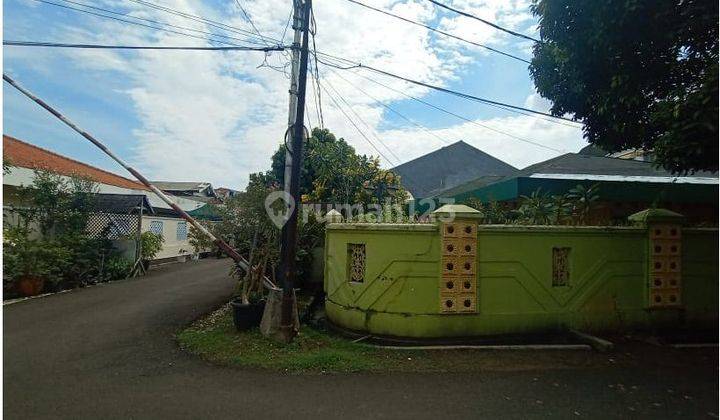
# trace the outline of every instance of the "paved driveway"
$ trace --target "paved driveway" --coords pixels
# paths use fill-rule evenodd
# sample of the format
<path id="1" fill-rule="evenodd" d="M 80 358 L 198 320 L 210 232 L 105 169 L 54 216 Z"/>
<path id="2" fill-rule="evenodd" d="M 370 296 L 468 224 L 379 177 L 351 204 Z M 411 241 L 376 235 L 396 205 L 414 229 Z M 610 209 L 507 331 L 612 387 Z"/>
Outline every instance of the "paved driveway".
<path id="1" fill-rule="evenodd" d="M 717 361 L 706 367 L 575 370 L 549 370 L 537 372 L 497 372 L 458 374 L 379 374 L 294 376 L 268 372 L 236 370 L 214 366 L 179 351 L 172 334 L 202 314 L 226 302 L 234 286 L 227 276 L 229 260 L 207 260 L 164 268 L 144 278 L 128 280 L 4 306 L 4 415 L 9 419 L 58 418 L 460 418 L 478 417 L 503 418 L 550 417 L 572 418 L 643 417 L 707 417 L 718 412 Z"/>

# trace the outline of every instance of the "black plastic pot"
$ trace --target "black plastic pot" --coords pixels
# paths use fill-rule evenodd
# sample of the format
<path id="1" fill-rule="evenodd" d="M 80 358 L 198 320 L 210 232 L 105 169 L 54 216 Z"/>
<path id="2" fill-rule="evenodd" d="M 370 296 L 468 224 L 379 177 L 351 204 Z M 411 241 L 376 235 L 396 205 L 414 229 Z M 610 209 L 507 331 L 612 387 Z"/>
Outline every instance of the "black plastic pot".
<path id="1" fill-rule="evenodd" d="M 235 299 L 230 302 L 233 309 L 233 319 L 235 326 L 238 331 L 245 331 L 259 326 L 261 321 L 265 306 L 265 300 L 255 303 L 247 304 L 243 304 L 240 299 Z"/>

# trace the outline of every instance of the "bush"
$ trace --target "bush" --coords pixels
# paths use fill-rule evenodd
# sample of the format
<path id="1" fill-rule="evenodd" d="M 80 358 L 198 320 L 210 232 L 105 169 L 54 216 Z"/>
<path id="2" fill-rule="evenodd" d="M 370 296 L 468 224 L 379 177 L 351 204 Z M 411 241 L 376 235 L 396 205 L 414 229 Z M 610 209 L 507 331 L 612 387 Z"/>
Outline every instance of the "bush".
<path id="1" fill-rule="evenodd" d="M 141 251 L 143 260 L 148 261 L 153 259 L 162 248 L 164 241 L 164 236 L 148 231 L 141 233 Z"/>
<path id="2" fill-rule="evenodd" d="M 130 276 L 133 266 L 133 261 L 129 260 L 117 255 L 113 255 L 106 261 L 104 269 L 104 281 L 109 281 L 123 279 Z"/>

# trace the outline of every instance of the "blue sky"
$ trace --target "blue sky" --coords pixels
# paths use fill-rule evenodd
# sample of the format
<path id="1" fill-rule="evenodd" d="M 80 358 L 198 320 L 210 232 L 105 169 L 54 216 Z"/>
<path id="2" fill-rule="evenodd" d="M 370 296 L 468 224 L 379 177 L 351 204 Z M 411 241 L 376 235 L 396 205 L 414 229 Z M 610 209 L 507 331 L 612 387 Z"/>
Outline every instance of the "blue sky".
<path id="1" fill-rule="evenodd" d="M 215 186 L 244 187 L 249 173 L 268 169 L 270 156 L 284 134 L 287 117 L 287 91 L 289 82 L 283 73 L 264 66 L 262 52 L 135 52 L 4 47 L 4 71 L 107 143 L 115 151 L 153 179 L 185 181 L 211 181 Z M 352 107 L 346 110 L 368 136 L 382 140 L 383 166 L 390 167 L 461 139 L 520 168 L 560 153 L 524 143 L 497 131 L 539 142 L 557 150 L 577 151 L 584 143 L 579 129 L 503 111 L 364 71 L 336 71 L 320 65 L 321 84 L 335 88 Z M 535 94 L 526 64 L 442 36 L 341 0 L 316 1 L 317 49 L 413 78 L 512 104 L 547 110 L 548 104 Z M 205 41 L 100 18 L 32 0 L 8 0 L 4 2 L 4 40 L 143 45 L 210 45 Z M 103 168 L 122 173 L 115 164 L 51 116 L 4 84 L 3 89 L 4 133 Z M 530 58 L 530 44 L 469 19 L 441 11 L 425 0 L 407 1 L 367 0 L 367 3 L 520 56 Z M 533 34 L 536 27 L 526 1 L 482 0 L 457 0 L 452 5 L 524 33 Z M 234 1 L 215 2 L 151 0 L 156 4 L 211 19 L 244 30 L 252 30 Z M 231 36 L 239 35 L 127 1 L 76 1 L 140 18 Z M 290 9 L 290 0 L 240 1 L 259 30 L 266 36 L 280 38 Z M 350 142 L 359 152 L 378 155 L 326 96 L 322 97 L 325 126 Z M 475 125 L 446 115 L 365 80 L 357 72 L 476 121 Z M 423 126 L 418 128 L 384 108 L 343 80 L 341 76 Z M 267 61 L 277 67 L 288 62 L 284 55 L 274 52 Z M 308 110 L 313 126 L 318 123 L 312 99 L 308 100 Z M 83 8 L 76 4 L 52 0 L 69 6 Z"/>

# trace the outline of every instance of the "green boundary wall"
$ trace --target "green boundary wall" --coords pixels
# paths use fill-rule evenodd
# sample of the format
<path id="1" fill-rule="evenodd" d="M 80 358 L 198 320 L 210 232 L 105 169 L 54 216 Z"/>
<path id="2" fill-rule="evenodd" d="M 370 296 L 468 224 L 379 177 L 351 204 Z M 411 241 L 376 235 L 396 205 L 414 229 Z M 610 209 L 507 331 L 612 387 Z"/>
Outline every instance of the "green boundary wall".
<path id="1" fill-rule="evenodd" d="M 353 224 L 331 223 L 326 231 L 324 280 L 327 316 L 332 323 L 347 329 L 381 335 L 421 338 L 477 336 L 532 333 L 572 328 L 587 331 L 618 331 L 657 328 L 712 328 L 717 326 L 718 302 L 718 229 L 687 228 L 682 230 L 682 304 L 672 308 L 649 308 L 648 227 L 592 227 L 479 225 L 477 243 L 477 314 L 444 314 L 440 312 L 441 259 L 441 236 L 437 224 Z M 568 260 L 570 277 L 567 286 L 552 286 L 552 250 L 555 246 L 570 248 Z M 365 244 L 364 282 L 349 282 L 348 244 Z"/>

